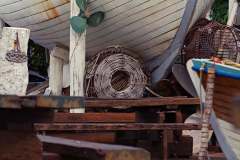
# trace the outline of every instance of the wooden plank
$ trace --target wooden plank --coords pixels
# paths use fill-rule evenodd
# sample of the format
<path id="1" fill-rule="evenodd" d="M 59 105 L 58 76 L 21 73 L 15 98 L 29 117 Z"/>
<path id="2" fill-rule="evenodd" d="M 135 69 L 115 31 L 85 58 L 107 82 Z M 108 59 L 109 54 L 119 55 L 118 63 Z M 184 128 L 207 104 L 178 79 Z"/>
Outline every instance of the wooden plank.
<path id="1" fill-rule="evenodd" d="M 157 123 L 38 123 L 34 124 L 35 131 L 135 131 L 154 130 L 163 130 L 167 129 L 172 130 L 199 130 L 201 129 L 200 125 L 193 124 L 173 123 L 163 123 L 165 124 Z"/>
<path id="2" fill-rule="evenodd" d="M 75 140 L 87 141 L 91 142 L 102 143 L 108 143 L 112 144 L 116 142 L 116 133 L 112 132 L 103 132 L 87 133 L 78 133 L 66 132 L 68 133 L 60 132 L 54 133 L 48 132 L 50 133 L 46 133 L 47 135 L 57 137 L 70 139 Z"/>
<path id="3" fill-rule="evenodd" d="M 84 98 L 80 97 L 75 97 L 55 96 L 48 97 L 44 96 L 16 96 L 4 95 L 0 95 L 0 108 L 4 108 L 8 109 L 10 108 L 14 109 L 29 108 L 48 108 L 52 109 L 65 108 L 65 109 L 72 108 L 83 108 L 84 106 Z"/>
<path id="4" fill-rule="evenodd" d="M 110 123 L 119 122 L 117 123 L 126 122 L 136 122 L 137 120 L 136 114 L 134 113 L 82 113 L 55 113 L 53 122 L 58 123 L 82 123 L 80 122 L 89 123 L 97 123 L 101 122 Z"/>
<path id="5" fill-rule="evenodd" d="M 54 55 L 58 54 L 61 55 L 61 52 L 57 51 L 60 50 L 58 47 L 54 47 L 51 51 L 50 58 L 49 75 L 49 86 L 51 91 L 51 95 L 54 95 L 58 96 L 62 94 L 63 75 L 63 67 L 64 63 L 63 59 L 59 58 Z"/>
<path id="6" fill-rule="evenodd" d="M 168 105 L 198 105 L 200 102 L 198 98 L 187 98 L 175 97 L 155 98 L 151 98 L 129 99 L 90 99 L 84 100 L 84 98 L 83 97 L 79 97 L 57 96 L 52 96 L 48 97 L 42 96 L 29 96 L 25 97 L 11 96 L 2 95 L 1 97 L 0 95 L 0 108 L 32 108 L 36 107 L 37 108 L 80 108 L 84 107 L 84 101 L 88 108 L 105 108 L 105 107 L 109 108 L 122 106 L 129 107 L 158 107 Z"/>
<path id="7" fill-rule="evenodd" d="M 189 98 L 171 97 L 167 97 L 163 98 L 150 98 L 132 99 L 87 99 L 86 102 L 86 106 L 89 108 L 108 107 L 117 107 L 121 106 L 128 107 L 134 107 L 132 106 L 139 107 L 145 107 L 150 106 L 155 107 L 169 105 L 199 105 L 200 103 L 199 99 L 197 98 Z"/>
<path id="8" fill-rule="evenodd" d="M 45 90 L 49 85 L 49 81 L 46 81 L 34 87 L 27 90 L 27 95 L 29 96 L 33 96 L 43 94 Z"/>
<path id="9" fill-rule="evenodd" d="M 151 156 L 149 152 L 143 149 L 139 148 L 122 146 L 118 145 L 113 145 L 96 143 L 81 141 L 70 140 L 66 139 L 47 136 L 42 136 L 38 136 L 43 145 L 43 150 L 48 152 L 57 153 L 61 155 L 69 156 L 74 157 L 91 159 L 114 160 L 118 159 L 131 160 L 150 160 Z"/>

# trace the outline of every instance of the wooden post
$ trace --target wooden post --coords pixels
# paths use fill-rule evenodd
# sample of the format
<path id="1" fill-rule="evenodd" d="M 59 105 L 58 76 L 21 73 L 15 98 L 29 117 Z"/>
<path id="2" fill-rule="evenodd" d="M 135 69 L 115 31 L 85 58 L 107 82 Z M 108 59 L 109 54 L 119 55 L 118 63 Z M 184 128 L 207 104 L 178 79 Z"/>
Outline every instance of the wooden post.
<path id="1" fill-rule="evenodd" d="M 5 25 L 5 24 L 0 18 L 0 39 L 2 36 L 2 32 L 3 28 Z"/>
<path id="2" fill-rule="evenodd" d="M 228 20 L 227 25 L 232 26 L 233 26 L 236 21 L 236 19 L 238 15 L 237 16 L 238 8 L 239 8 L 238 1 L 236 0 L 229 0 L 229 9 L 228 13 L 229 11 L 228 16 Z"/>
<path id="3" fill-rule="evenodd" d="M 28 42 L 30 34 L 30 30 L 28 29 L 22 28 L 4 27 L 2 31 L 2 37 L 0 40 L 0 69 L 1 67 L 0 74 L 0 94 L 20 95 L 18 96 L 26 95 L 26 91 L 28 83 L 28 74 L 27 57 Z M 18 46 L 19 50 L 16 54 L 12 53 L 7 56 L 7 53 L 11 53 L 14 48 L 14 46 Z M 8 60 L 5 58 L 9 57 L 9 59 Z M 18 36 L 18 41 L 17 39 Z M 19 53 L 20 55 L 17 54 Z"/>
<path id="4" fill-rule="evenodd" d="M 70 63 L 70 95 L 73 96 L 84 96 L 84 83 L 85 63 L 85 47 L 86 39 L 85 41 L 86 36 L 86 32 L 85 32 L 81 34 L 77 34 L 71 27 L 70 29 L 70 53 L 69 57 Z M 76 0 L 71 0 L 71 17 L 74 16 L 78 15 L 80 10 L 75 1 Z M 77 110 L 72 110 L 71 112 L 75 113 L 73 112 L 80 113 L 85 111 L 83 109 L 79 109 Z"/>
<path id="5" fill-rule="evenodd" d="M 208 71 L 207 87 L 206 92 L 206 98 L 205 103 L 206 103 L 205 107 L 202 121 L 201 138 L 201 145 L 199 155 L 199 160 L 207 160 L 208 158 L 208 150 L 209 132 L 209 128 L 210 118 L 212 110 L 213 100 L 214 87 L 215 73 L 215 69 L 213 68 L 209 68 Z"/>
<path id="6" fill-rule="evenodd" d="M 169 130 L 165 130 L 167 129 L 163 130 L 163 160 L 168 160 L 168 138 Z"/>
<path id="7" fill-rule="evenodd" d="M 68 58 L 68 50 L 65 49 L 58 46 L 55 46 L 51 52 L 50 57 L 50 65 L 49 82 L 49 86 L 51 90 L 51 94 L 54 95 L 60 95 L 62 94 L 63 80 L 63 67 L 64 63 L 67 63 L 69 59 Z"/>

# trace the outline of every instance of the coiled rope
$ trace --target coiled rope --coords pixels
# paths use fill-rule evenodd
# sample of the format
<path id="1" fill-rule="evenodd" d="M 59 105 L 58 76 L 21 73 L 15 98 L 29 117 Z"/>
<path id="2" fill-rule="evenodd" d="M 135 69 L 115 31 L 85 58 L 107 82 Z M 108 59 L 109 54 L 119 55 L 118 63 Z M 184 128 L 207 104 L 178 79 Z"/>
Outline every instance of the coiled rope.
<path id="1" fill-rule="evenodd" d="M 86 93 L 88 97 L 96 96 L 100 98 L 138 98 L 143 96 L 144 90 L 147 83 L 147 77 L 144 72 L 143 65 L 140 59 L 134 58 L 138 56 L 122 47 L 118 46 L 114 46 L 108 48 L 101 52 L 96 55 L 92 60 L 87 63 L 87 75 L 86 73 L 87 84 Z"/>

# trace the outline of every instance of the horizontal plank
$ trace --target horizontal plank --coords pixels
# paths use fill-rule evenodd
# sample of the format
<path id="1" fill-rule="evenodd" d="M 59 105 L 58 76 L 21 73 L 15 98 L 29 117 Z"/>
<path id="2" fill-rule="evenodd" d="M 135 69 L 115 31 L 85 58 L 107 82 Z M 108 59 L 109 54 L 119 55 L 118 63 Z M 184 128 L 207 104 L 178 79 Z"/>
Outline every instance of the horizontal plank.
<path id="1" fill-rule="evenodd" d="M 192 124 L 174 123 L 38 123 L 34 124 L 35 131 L 130 131 L 153 130 L 200 130 L 201 126 L 196 124 Z"/>
<path id="2" fill-rule="evenodd" d="M 25 96 L 21 97 L 15 96 L 0 95 L 0 108 L 13 108 L 17 109 L 26 108 L 51 108 L 55 109 L 62 108 L 81 108 L 85 106 L 89 108 L 104 108 L 124 106 L 125 107 L 150 107 L 148 106 L 156 107 L 168 105 L 199 105 L 201 101 L 197 98 L 174 97 L 155 98 L 151 98 L 129 99 L 86 99 L 85 101 L 83 97 L 56 96 Z"/>
<path id="3" fill-rule="evenodd" d="M 38 139 L 39 138 L 43 145 L 43 150 L 47 152 L 56 153 L 60 155 L 75 157 L 82 158 L 93 159 L 97 159 L 108 160 L 113 159 L 110 157 L 114 157 L 114 159 L 135 160 L 150 160 L 150 156 L 151 157 L 149 152 L 143 149 L 134 147 L 130 147 L 119 145 L 114 145 L 97 143 L 82 141 L 70 140 L 68 139 L 45 136 L 38 135 Z"/>
<path id="4" fill-rule="evenodd" d="M 86 113 L 82 114 L 74 113 L 55 113 L 54 116 L 53 122 L 58 123 L 79 123 L 83 122 L 88 123 L 88 122 L 93 123 L 97 123 L 101 122 L 110 123 L 119 122 L 117 123 L 126 122 L 136 122 L 137 120 L 137 118 L 136 113 Z"/>
<path id="5" fill-rule="evenodd" d="M 110 107 L 117 107 L 121 106 L 128 107 L 146 107 L 150 106 L 154 107 L 169 105 L 198 105 L 200 104 L 200 100 L 197 98 L 192 98 L 174 97 L 165 97 L 163 98 L 149 98 L 131 99 L 88 99 L 84 102 L 86 102 L 86 107 L 89 108 L 96 108 L 101 107 L 99 108 Z"/>
<path id="6" fill-rule="evenodd" d="M 73 132 L 62 133 L 64 132 L 50 133 L 51 132 L 45 134 L 50 136 L 64 138 L 75 140 L 78 140 L 91 142 L 104 143 L 110 143 L 112 144 L 116 142 L 116 133 L 112 132 L 103 132 L 87 133 L 71 133 Z"/>
<path id="7" fill-rule="evenodd" d="M 84 106 L 84 98 L 82 97 L 77 97 L 57 96 L 22 96 L 24 97 L 16 96 L 4 95 L 0 95 L 0 108 L 12 109 L 31 108 L 48 108 L 57 109 L 61 108 L 65 109 L 76 108 L 83 108 Z"/>

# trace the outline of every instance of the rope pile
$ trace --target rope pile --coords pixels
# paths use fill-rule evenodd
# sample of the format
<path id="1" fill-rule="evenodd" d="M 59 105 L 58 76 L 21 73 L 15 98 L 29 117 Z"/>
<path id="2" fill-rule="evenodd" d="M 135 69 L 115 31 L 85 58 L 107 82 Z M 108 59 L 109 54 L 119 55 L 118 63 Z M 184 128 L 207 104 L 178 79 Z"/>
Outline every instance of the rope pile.
<path id="1" fill-rule="evenodd" d="M 92 58 L 87 64 L 86 83 L 87 85 L 86 90 L 86 94 L 88 97 L 111 98 L 138 98 L 143 96 L 144 90 L 147 83 L 147 77 L 144 72 L 143 64 L 137 55 L 122 47 L 118 46 L 114 46 L 105 49 Z"/>

